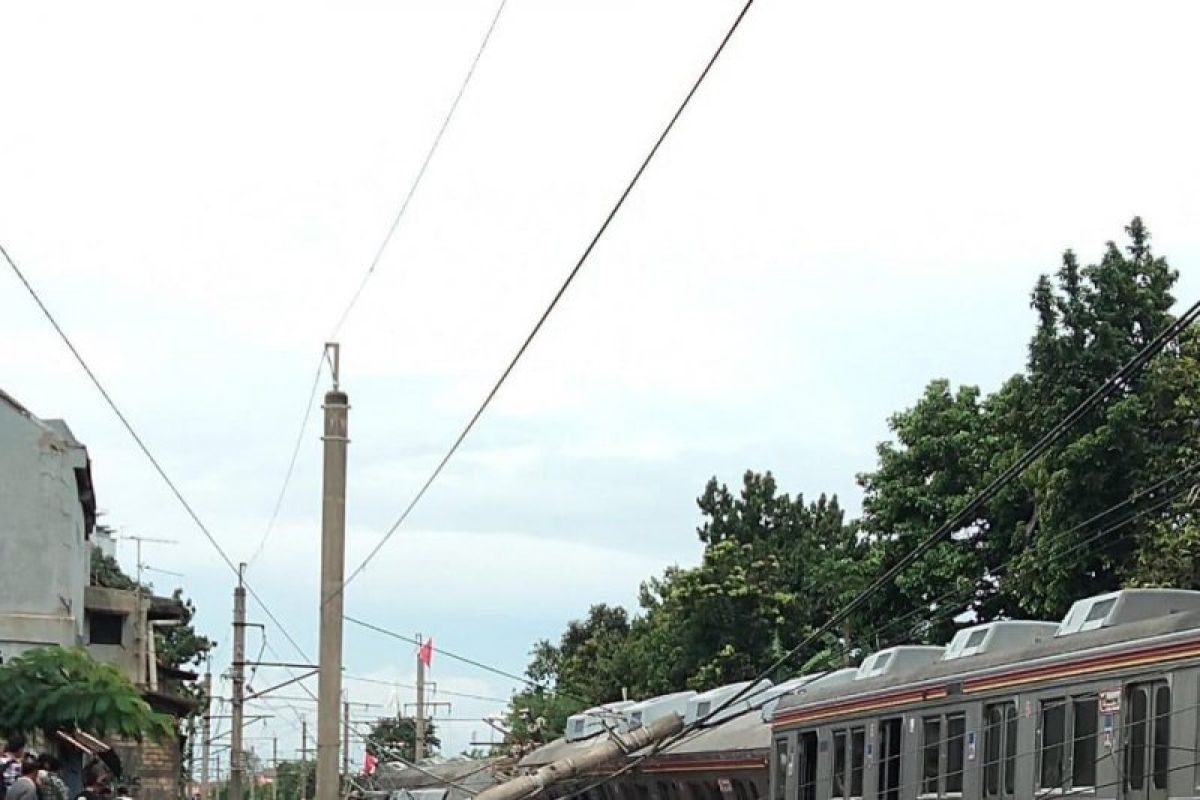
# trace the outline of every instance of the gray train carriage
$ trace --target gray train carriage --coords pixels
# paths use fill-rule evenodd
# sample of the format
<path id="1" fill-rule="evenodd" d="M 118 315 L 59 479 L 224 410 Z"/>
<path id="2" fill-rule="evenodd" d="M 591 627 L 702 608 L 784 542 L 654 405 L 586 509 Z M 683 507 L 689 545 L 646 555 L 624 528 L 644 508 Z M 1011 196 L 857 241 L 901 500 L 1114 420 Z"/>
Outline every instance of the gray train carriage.
<path id="1" fill-rule="evenodd" d="M 1200 684 L 1200 593 L 1171 590 L 1128 590 L 1078 601 L 1061 623 L 995 622 L 961 630 L 947 647 L 894 647 L 868 656 L 860 667 L 832 673 L 783 698 L 774 713 L 769 800 L 1055 800 L 1064 796 L 1120 800 L 1159 800 L 1200 797 L 1200 757 L 1198 751 Z"/>
<path id="2" fill-rule="evenodd" d="M 703 693 L 685 692 L 614 706 L 592 708 L 568 719 L 566 735 L 523 758 L 518 767 L 529 770 L 576 755 L 596 743 L 607 729 L 623 730 L 677 712 L 688 725 L 718 710 L 699 728 L 660 752 L 650 754 L 647 750 L 630 753 L 623 764 L 612 764 L 605 769 L 544 789 L 551 799 L 579 794 L 580 800 L 765 800 L 768 791 L 771 730 L 768 718 L 781 697 L 820 677 L 816 674 L 775 685 L 769 682 L 729 684 Z M 600 785 L 595 785 L 617 768 L 636 761 L 636 767 Z"/>

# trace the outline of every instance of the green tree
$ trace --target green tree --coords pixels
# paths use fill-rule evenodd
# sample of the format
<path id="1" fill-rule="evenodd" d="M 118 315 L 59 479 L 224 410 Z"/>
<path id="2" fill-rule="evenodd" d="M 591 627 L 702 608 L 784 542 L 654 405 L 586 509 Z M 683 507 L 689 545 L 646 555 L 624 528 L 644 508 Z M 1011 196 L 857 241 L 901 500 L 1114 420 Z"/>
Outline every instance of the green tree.
<path id="1" fill-rule="evenodd" d="M 372 723 L 366 747 L 367 751 L 382 761 L 398 758 L 410 762 L 415 760 L 416 727 L 414 718 L 381 717 Z M 440 746 L 440 740 L 436 734 L 436 727 L 434 721 L 427 721 L 425 728 L 425 745 L 426 753 L 434 753 Z"/>
<path id="2" fill-rule="evenodd" d="M 170 717 L 153 711 L 128 680 L 113 666 L 96 661 L 82 648 L 43 647 L 30 650 L 0 665 L 0 731 L 8 734 L 80 729 L 99 736 L 113 734 L 139 740 L 147 735 L 162 739 L 174 734 L 174 726 Z"/>
<path id="3" fill-rule="evenodd" d="M 1196 373 L 1197 336 L 1191 332 L 1161 353 L 1107 403 L 1081 420 L 1062 442 L 1053 447 L 951 539 L 941 544 L 881 595 L 871 613 L 898 608 L 926 612 L 925 634 L 935 641 L 944 641 L 959 610 L 985 620 L 1012 615 L 1059 619 L 1076 598 L 1129 585 L 1194 585 L 1199 537 L 1192 515 L 1181 502 L 1133 521 L 1106 539 L 1088 544 L 1097 527 L 1088 521 L 1195 461 L 1199 452 L 1195 422 L 1200 380 Z M 894 440 L 880 445 L 878 468 L 859 477 L 865 492 L 863 528 L 877 545 L 881 567 L 887 567 L 908 552 L 1172 322 L 1174 271 L 1150 249 L 1148 230 L 1137 217 L 1126 228 L 1128 243 L 1124 251 L 1111 241 L 1098 263 L 1083 267 L 1069 250 L 1056 274 L 1039 278 L 1031 296 L 1037 322 L 1028 346 L 1028 367 L 987 398 L 974 386 L 952 390 L 948 380 L 933 381 L 915 406 L 891 418 Z"/>
<path id="4" fill-rule="evenodd" d="M 315 797 L 315 765 L 309 762 L 293 760 L 279 761 L 276 767 L 276 789 L 279 800 L 300 800 Z"/>

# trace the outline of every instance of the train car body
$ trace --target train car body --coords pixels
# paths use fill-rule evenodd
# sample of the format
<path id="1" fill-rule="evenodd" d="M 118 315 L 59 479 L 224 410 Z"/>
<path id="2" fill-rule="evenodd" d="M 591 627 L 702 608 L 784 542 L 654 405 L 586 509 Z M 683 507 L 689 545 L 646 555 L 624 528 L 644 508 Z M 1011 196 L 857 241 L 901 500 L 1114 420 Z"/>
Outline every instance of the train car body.
<path id="1" fill-rule="evenodd" d="M 1082 600 L 1053 631 L 1031 629 L 1028 636 L 998 636 L 985 624 L 961 633 L 940 656 L 897 670 L 874 662 L 886 654 L 895 659 L 905 648 L 868 657 L 853 680 L 823 687 L 821 680 L 780 702 L 773 723 L 770 800 L 1048 800 L 1065 796 L 1135 800 L 1200 797 L 1197 702 L 1200 698 L 1200 594 L 1165 590 L 1134 590 Z M 988 636 L 997 641 L 996 647 L 981 646 Z"/>
<path id="2" fill-rule="evenodd" d="M 1056 800 L 1067 797 L 1101 800 L 1200 800 L 1200 592 L 1129 590 L 1078 601 L 1062 622 L 1000 621 L 962 629 L 946 647 L 903 646 L 872 653 L 857 667 L 801 678 L 761 692 L 731 717 L 716 719 L 659 752 L 627 754 L 625 762 L 545 789 L 550 799 L 579 796 L 580 800 Z M 554 741 L 525 758 L 520 766 L 529 770 L 581 752 L 606 734 L 603 730 L 590 738 Z M 689 714 L 702 714 L 708 697 L 729 696 L 730 686 L 690 699 Z"/>

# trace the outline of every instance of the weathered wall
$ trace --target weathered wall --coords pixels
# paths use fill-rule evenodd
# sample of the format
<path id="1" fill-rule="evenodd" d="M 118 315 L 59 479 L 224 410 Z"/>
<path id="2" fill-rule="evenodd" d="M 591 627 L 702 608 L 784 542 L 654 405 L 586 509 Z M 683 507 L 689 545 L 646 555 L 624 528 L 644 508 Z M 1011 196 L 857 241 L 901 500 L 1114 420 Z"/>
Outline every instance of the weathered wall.
<path id="1" fill-rule="evenodd" d="M 89 643 L 87 647 L 92 656 L 98 660 L 115 665 L 132 682 L 137 683 L 139 679 L 138 670 L 138 649 L 136 622 L 137 599 L 134 592 L 97 586 L 89 586 L 85 589 L 84 598 L 85 606 L 89 614 L 96 611 L 117 614 L 123 616 L 122 637 L 121 644 L 105 644 Z M 145 616 L 144 603 L 141 616 Z"/>
<path id="2" fill-rule="evenodd" d="M 125 775 L 117 782 L 126 786 L 137 800 L 177 800 L 181 792 L 180 782 L 181 778 L 182 756 L 178 740 L 170 739 L 160 742 L 150 738 L 139 744 L 120 740 L 113 741 L 113 748 L 121 759 Z"/>
<path id="3" fill-rule="evenodd" d="M 68 646 L 84 642 L 84 589 L 88 581 L 89 552 L 75 469 L 87 469 L 87 455 L 83 447 L 68 440 L 53 427 L 33 417 L 4 397 L 0 397 L 0 658 L 9 658 L 32 647 L 51 644 Z"/>

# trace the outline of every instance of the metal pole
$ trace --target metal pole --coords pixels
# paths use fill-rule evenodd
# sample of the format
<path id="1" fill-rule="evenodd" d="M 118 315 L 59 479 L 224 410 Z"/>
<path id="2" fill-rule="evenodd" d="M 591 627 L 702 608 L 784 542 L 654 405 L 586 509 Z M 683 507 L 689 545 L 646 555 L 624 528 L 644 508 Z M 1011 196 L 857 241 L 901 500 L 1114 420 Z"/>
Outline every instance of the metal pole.
<path id="1" fill-rule="evenodd" d="M 342 775 L 348 786 L 350 771 L 350 741 L 351 705 L 348 700 L 343 703 L 342 758 Z"/>
<path id="2" fill-rule="evenodd" d="M 320 632 L 317 751 L 316 800 L 339 800 L 340 788 L 338 765 L 343 629 L 343 589 L 345 550 L 345 501 L 348 431 L 348 396 L 339 389 L 340 346 L 332 343 L 325 346 L 332 363 L 333 388 L 324 396 L 324 478 L 323 482 Z"/>
<path id="3" fill-rule="evenodd" d="M 232 673 L 232 702 L 231 744 L 228 800 L 242 800 L 243 779 L 245 770 L 245 764 L 242 750 L 243 740 L 243 720 L 245 648 L 245 589 L 243 583 L 245 564 L 239 564 L 238 573 L 238 584 L 234 592 L 234 643 Z"/>
<path id="4" fill-rule="evenodd" d="M 419 763 L 425 756 L 425 664 L 418 648 L 417 661 L 416 694 L 416 714 L 414 722 L 415 729 L 414 744 L 414 761 Z M 422 637 L 418 636 L 418 642 Z"/>
<path id="5" fill-rule="evenodd" d="M 206 668 L 203 686 L 204 698 L 204 707 L 202 723 L 202 735 L 201 792 L 202 800 L 209 800 L 210 796 L 209 775 L 211 740 L 211 698 L 212 686 L 211 665 Z"/>
<path id="6" fill-rule="evenodd" d="M 279 766 L 277 745 L 278 745 L 277 737 L 273 737 L 272 742 L 272 773 L 273 777 L 272 782 L 272 800 L 278 800 Z"/>

